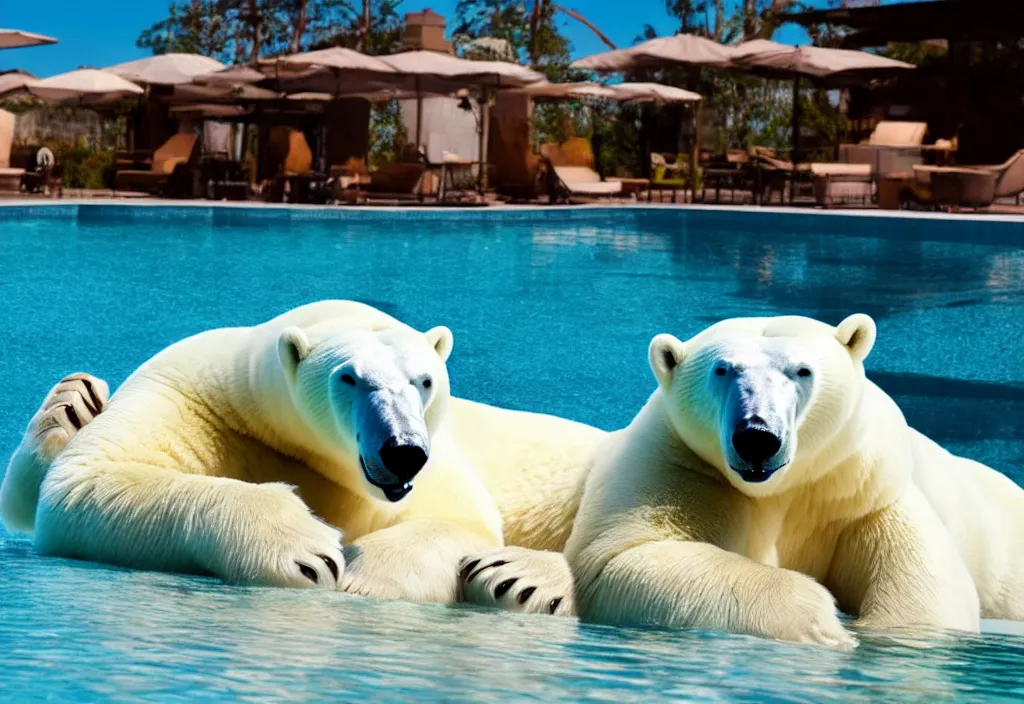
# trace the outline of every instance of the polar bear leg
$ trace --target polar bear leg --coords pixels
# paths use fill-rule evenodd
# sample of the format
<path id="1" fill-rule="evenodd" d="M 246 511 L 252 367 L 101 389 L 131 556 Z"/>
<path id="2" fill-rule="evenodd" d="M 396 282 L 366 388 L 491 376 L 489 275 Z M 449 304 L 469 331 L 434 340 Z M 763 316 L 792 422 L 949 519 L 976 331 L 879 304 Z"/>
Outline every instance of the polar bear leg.
<path id="1" fill-rule="evenodd" d="M 458 600 L 458 569 L 461 557 L 468 553 L 496 547 L 497 541 L 483 532 L 453 522 L 430 518 L 408 520 L 387 528 L 364 535 L 345 548 L 347 565 L 342 584 L 342 591 L 379 599 L 394 599 L 451 604 Z"/>
<path id="2" fill-rule="evenodd" d="M 149 465 L 63 457 L 53 462 L 41 487 L 35 535 L 36 546 L 40 553 L 109 563 L 128 567 L 166 571 L 210 573 L 232 583 L 301 587 L 337 588 L 344 566 L 340 532 L 316 519 L 290 488 L 281 484 L 252 484 L 225 478 L 191 475 Z"/>
<path id="3" fill-rule="evenodd" d="M 460 585 L 464 601 L 470 603 L 509 611 L 574 616 L 576 612 L 572 573 L 563 553 L 533 550 L 517 547 L 506 547 L 500 549 L 469 555 L 461 561 L 459 572 Z"/>
<path id="4" fill-rule="evenodd" d="M 22 441 L 10 461 L 0 489 L 0 520 L 9 531 L 29 533 L 33 531 L 40 486 L 48 468 L 74 435 L 105 409 L 109 394 L 108 385 L 102 380 L 84 373 L 76 373 L 63 378 L 47 395 L 40 408 L 30 421 Z"/>
<path id="5" fill-rule="evenodd" d="M 845 609 L 859 616 L 857 626 L 883 628 L 920 626 L 978 632 L 980 627 L 980 605 L 977 590 L 952 536 L 919 490 L 912 486 L 905 497 L 889 508 L 871 515 L 844 531 L 838 543 L 827 582 Z"/>
<path id="6" fill-rule="evenodd" d="M 577 606 L 581 620 L 611 625 L 638 625 L 645 624 L 715 630 L 753 635 L 790 642 L 850 648 L 857 644 L 839 621 L 832 595 L 824 587 L 805 575 L 793 571 L 764 565 L 706 543 L 667 540 L 646 543 L 625 550 L 602 564 L 589 565 L 574 558 Z"/>

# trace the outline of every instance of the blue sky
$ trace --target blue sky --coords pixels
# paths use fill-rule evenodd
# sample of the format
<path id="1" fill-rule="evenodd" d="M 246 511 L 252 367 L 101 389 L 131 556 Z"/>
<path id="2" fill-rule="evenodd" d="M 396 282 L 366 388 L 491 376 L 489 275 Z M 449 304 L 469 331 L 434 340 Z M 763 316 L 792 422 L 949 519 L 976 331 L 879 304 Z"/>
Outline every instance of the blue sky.
<path id="1" fill-rule="evenodd" d="M 21 68 L 43 77 L 89 65 L 101 67 L 142 57 L 147 53 L 135 47 L 135 40 L 141 31 L 167 15 L 168 0 L 109 0 L 93 3 L 76 0 L 2 0 L 3 10 L 0 14 L 0 26 L 46 34 L 60 39 L 57 45 L 0 51 L 0 70 Z M 665 0 L 570 0 L 565 6 L 577 9 L 621 47 L 631 45 L 645 23 L 653 24 L 660 34 L 672 34 L 677 26 L 665 11 Z M 572 20 L 564 19 L 564 28 L 574 45 L 574 55 L 578 57 L 605 50 L 605 46 L 584 27 Z M 404 0 L 400 8 L 407 13 L 428 7 L 450 18 L 454 15 L 455 0 Z M 806 35 L 797 27 L 790 25 L 776 33 L 775 40 L 791 43 L 805 43 Z"/>

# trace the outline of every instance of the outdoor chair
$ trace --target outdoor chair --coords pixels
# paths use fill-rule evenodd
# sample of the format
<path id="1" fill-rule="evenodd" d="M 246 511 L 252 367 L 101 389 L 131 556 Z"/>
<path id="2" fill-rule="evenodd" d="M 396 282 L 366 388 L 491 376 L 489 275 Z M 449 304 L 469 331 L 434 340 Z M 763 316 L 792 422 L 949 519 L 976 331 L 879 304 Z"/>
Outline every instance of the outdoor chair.
<path id="1" fill-rule="evenodd" d="M 10 159 L 14 135 L 15 115 L 0 108 L 0 192 L 20 192 L 22 179 L 25 173 L 25 168 L 11 168 Z"/>
<path id="2" fill-rule="evenodd" d="M 930 203 L 942 207 L 986 207 L 992 205 L 997 199 L 1014 198 L 1019 204 L 1021 195 L 1024 191 L 1024 148 L 1001 164 L 957 167 L 914 166 L 911 186 L 915 199 L 924 203 Z"/>
<path id="3" fill-rule="evenodd" d="M 552 201 L 620 195 L 624 189 L 621 181 L 604 181 L 593 167 L 593 154 L 588 140 L 580 138 L 572 138 L 560 144 L 550 143 L 541 146 L 541 156 L 545 159 L 548 177 L 548 191 Z"/>
<path id="4" fill-rule="evenodd" d="M 285 125 L 277 125 L 270 129 L 268 147 L 269 162 L 274 166 L 275 171 L 266 186 L 266 198 L 270 202 L 317 203 L 327 202 L 328 196 L 328 175 L 316 173 L 313 169 L 313 153 L 302 131 Z"/>
<path id="5" fill-rule="evenodd" d="M 179 166 L 183 166 L 193 163 L 197 157 L 199 141 L 197 134 L 180 132 L 171 137 L 153 153 L 148 169 L 138 169 L 116 170 L 114 181 L 115 190 L 140 191 L 151 193 L 162 193 L 168 184 L 171 176 Z"/>
<path id="6" fill-rule="evenodd" d="M 839 161 L 848 164 L 861 164 L 870 167 L 872 176 L 878 176 L 896 172 L 909 172 L 914 166 L 923 163 L 923 141 L 928 128 L 927 123 L 898 121 L 881 121 L 876 126 L 870 137 L 859 144 L 840 144 Z"/>

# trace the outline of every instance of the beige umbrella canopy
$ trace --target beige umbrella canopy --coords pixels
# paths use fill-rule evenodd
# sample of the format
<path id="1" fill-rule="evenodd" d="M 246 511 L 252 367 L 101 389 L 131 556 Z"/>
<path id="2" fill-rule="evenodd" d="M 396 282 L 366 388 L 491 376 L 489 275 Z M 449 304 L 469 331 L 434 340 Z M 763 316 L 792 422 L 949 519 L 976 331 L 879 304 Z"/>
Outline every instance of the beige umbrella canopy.
<path id="1" fill-rule="evenodd" d="M 602 98 L 615 98 L 614 91 L 608 87 L 592 82 L 560 83 L 553 83 L 542 81 L 527 86 L 520 91 L 535 99 L 548 99 L 557 100 L 561 99 Z"/>
<path id="2" fill-rule="evenodd" d="M 170 53 L 145 58 L 108 67 L 104 70 L 136 83 L 147 85 L 175 85 L 191 83 L 195 77 L 224 69 L 226 65 L 214 59 L 196 54 Z"/>
<path id="3" fill-rule="evenodd" d="M 418 77 L 430 77 L 443 80 L 450 79 L 457 83 L 483 87 L 518 87 L 538 82 L 544 79 L 543 75 L 524 66 L 510 62 L 494 61 L 475 61 L 429 51 L 410 51 L 381 57 L 382 61 L 390 66 L 395 73 Z"/>
<path id="4" fill-rule="evenodd" d="M 649 68 L 662 68 L 675 64 L 722 67 L 729 65 L 735 54 L 736 49 L 693 34 L 681 34 L 669 37 L 659 37 L 627 49 L 609 51 L 583 58 L 573 63 L 571 67 L 602 72 L 621 72 Z"/>
<path id="5" fill-rule="evenodd" d="M 194 76 L 192 82 L 199 84 L 251 84 L 264 80 L 268 76 L 249 66 L 235 65 L 219 70 Z"/>
<path id="6" fill-rule="evenodd" d="M 48 36 L 12 29 L 0 29 L 0 49 L 10 49 L 50 44 L 55 44 L 58 40 Z"/>
<path id="7" fill-rule="evenodd" d="M 261 61 L 261 65 L 268 75 L 274 75 L 274 69 L 301 70 L 317 67 L 349 72 L 362 71 L 375 74 L 392 74 L 396 71 L 390 66 L 378 58 L 372 57 L 353 50 L 340 47 L 331 47 L 326 49 L 302 53 Z"/>
<path id="8" fill-rule="evenodd" d="M 19 92 L 24 90 L 28 84 L 36 80 L 31 74 L 18 70 L 14 70 L 0 75 L 0 97 L 4 97 L 10 94 Z"/>
<path id="9" fill-rule="evenodd" d="M 667 103 L 678 102 L 693 102 L 702 100 L 703 96 L 695 92 L 671 86 L 656 83 L 636 82 L 626 82 L 608 86 L 619 100 L 629 101 Z"/>
<path id="10" fill-rule="evenodd" d="M 83 104 L 95 105 L 114 101 L 145 92 L 139 86 L 108 72 L 94 69 L 81 69 L 40 80 L 33 80 L 26 85 L 26 89 L 33 95 L 48 102 L 58 103 L 76 100 Z"/>
<path id="11" fill-rule="evenodd" d="M 786 79 L 807 76 L 813 79 L 829 79 L 832 83 L 846 80 L 867 80 L 871 78 L 891 75 L 895 72 L 915 69 L 914 65 L 863 51 L 811 46 L 788 46 L 764 40 L 755 40 L 737 46 L 738 55 L 732 65 L 767 77 Z"/>
<path id="12" fill-rule="evenodd" d="M 238 103 L 273 100 L 283 97 L 281 93 L 247 84 L 238 84 L 218 83 L 205 85 L 185 84 L 174 86 L 171 102 L 220 102 Z"/>

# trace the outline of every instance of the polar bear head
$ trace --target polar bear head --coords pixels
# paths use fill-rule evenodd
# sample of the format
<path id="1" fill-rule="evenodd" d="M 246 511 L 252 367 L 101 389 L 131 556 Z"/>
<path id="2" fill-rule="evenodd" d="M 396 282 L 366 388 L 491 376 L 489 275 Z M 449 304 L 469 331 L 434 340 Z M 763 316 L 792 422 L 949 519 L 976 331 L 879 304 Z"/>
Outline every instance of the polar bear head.
<path id="1" fill-rule="evenodd" d="M 850 315 L 837 328 L 805 317 L 750 318 L 726 320 L 711 327 L 684 343 L 668 334 L 656 336 L 649 347 L 650 364 L 657 379 L 670 423 L 685 444 L 704 460 L 718 469 L 737 490 L 754 497 L 771 495 L 819 477 L 836 465 L 837 446 L 860 405 L 865 380 L 863 364 L 875 341 L 876 329 L 873 320 L 865 314 Z"/>
<path id="2" fill-rule="evenodd" d="M 331 478 L 351 487 L 353 475 L 370 496 L 397 503 L 412 490 L 414 478 L 427 463 L 433 438 L 444 416 L 450 395 L 446 363 L 454 343 L 450 329 L 439 325 L 424 334 L 402 325 L 376 330 L 343 328 L 327 323 L 308 328 L 288 327 L 279 334 L 277 356 L 300 421 L 316 437 L 317 451 L 327 457 L 345 475 Z"/>

